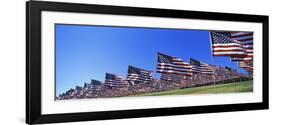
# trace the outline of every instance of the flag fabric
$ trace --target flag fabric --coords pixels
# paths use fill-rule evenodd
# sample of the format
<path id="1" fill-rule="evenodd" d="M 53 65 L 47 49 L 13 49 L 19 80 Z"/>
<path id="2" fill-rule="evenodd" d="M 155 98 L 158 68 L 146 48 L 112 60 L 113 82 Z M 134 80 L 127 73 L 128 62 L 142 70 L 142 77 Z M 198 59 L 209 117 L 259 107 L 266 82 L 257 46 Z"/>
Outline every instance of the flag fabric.
<path id="1" fill-rule="evenodd" d="M 184 77 L 186 76 L 180 76 L 172 74 L 161 74 L 160 79 L 162 81 L 169 81 L 176 82 L 180 82 L 180 80 L 185 79 Z"/>
<path id="2" fill-rule="evenodd" d="M 253 59 L 253 55 L 248 55 L 244 57 L 235 57 L 231 58 L 231 61 L 252 61 Z"/>
<path id="3" fill-rule="evenodd" d="M 127 84 L 125 79 L 115 74 L 107 73 L 106 72 L 105 81 L 105 86 L 112 87 L 128 87 L 128 84 Z"/>
<path id="4" fill-rule="evenodd" d="M 253 32 L 230 32 L 231 36 L 231 38 L 232 38 L 238 41 L 243 45 L 251 45 L 252 47 L 253 43 Z"/>
<path id="5" fill-rule="evenodd" d="M 166 55 L 161 53 L 158 53 L 157 69 L 157 73 L 166 74 L 173 74 L 179 76 L 191 76 L 192 74 L 191 70 L 192 66 L 189 63 L 185 62 L 178 58 L 171 56 Z"/>
<path id="6" fill-rule="evenodd" d="M 238 40 L 234 39 L 231 38 L 231 33 L 229 32 L 210 32 L 211 40 L 212 42 L 213 56 L 222 56 L 239 57 L 243 57 L 247 56 L 247 52 L 245 48 L 240 43 Z"/>
<path id="7" fill-rule="evenodd" d="M 206 63 L 200 62 L 200 73 L 204 74 L 213 75 L 214 75 L 214 71 L 212 67 L 208 64 Z"/>
<path id="8" fill-rule="evenodd" d="M 247 53 L 247 55 L 246 56 L 241 58 L 240 56 L 240 58 L 238 57 L 230 59 L 233 61 L 246 61 L 253 60 L 253 32 L 230 32 L 231 34 L 231 38 L 236 40 L 240 42 L 239 43 L 243 46 Z"/>
<path id="9" fill-rule="evenodd" d="M 81 97 L 83 94 L 82 87 L 78 86 L 76 86 L 74 91 L 74 95 L 77 97 Z"/>
<path id="10" fill-rule="evenodd" d="M 242 68 L 248 72 L 248 74 L 252 74 L 253 72 L 253 65 L 248 63 L 247 61 L 239 61 L 238 64 L 239 62 L 239 67 Z"/>
<path id="11" fill-rule="evenodd" d="M 214 71 L 210 65 L 206 63 L 202 62 L 192 58 L 190 58 L 190 63 L 192 66 L 192 72 L 197 73 L 205 74 L 214 75 Z"/>
<path id="12" fill-rule="evenodd" d="M 146 70 L 136 67 L 129 65 L 128 69 L 127 80 L 130 81 L 142 83 L 148 83 L 152 81 L 152 75 L 153 71 Z"/>
<path id="13" fill-rule="evenodd" d="M 90 86 L 90 90 L 100 90 L 102 87 L 102 82 L 97 80 L 91 79 Z"/>
<path id="14" fill-rule="evenodd" d="M 239 67 L 244 68 L 252 68 L 253 66 L 252 62 L 246 61 L 239 61 L 238 64 L 239 62 Z"/>
<path id="15" fill-rule="evenodd" d="M 192 58 L 190 58 L 190 63 L 192 66 L 192 72 L 195 73 L 200 73 L 201 69 L 200 71 L 200 63 L 201 65 L 200 61 L 196 60 Z"/>
<path id="16" fill-rule="evenodd" d="M 253 71 L 253 63 L 250 61 L 239 61 L 238 63 L 240 68 L 241 68 L 245 69 L 248 73 Z"/>

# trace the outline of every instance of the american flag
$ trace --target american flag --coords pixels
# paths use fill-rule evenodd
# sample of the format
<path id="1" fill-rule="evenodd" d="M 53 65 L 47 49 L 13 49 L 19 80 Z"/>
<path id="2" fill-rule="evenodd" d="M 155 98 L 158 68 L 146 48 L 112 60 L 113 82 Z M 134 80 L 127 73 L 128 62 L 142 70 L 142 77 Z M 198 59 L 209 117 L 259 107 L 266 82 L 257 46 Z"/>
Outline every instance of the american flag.
<path id="1" fill-rule="evenodd" d="M 214 75 L 214 71 L 212 67 L 208 64 L 206 63 L 200 62 L 200 73 L 205 74 Z"/>
<path id="2" fill-rule="evenodd" d="M 176 82 L 180 82 L 180 80 L 185 79 L 186 79 L 185 76 L 180 76 L 172 74 L 161 74 L 160 79 L 162 81 L 169 81 Z"/>
<path id="3" fill-rule="evenodd" d="M 253 60 L 253 32 L 230 32 L 231 36 L 231 38 L 236 40 L 239 41 L 239 42 L 245 49 L 247 53 L 247 55 L 246 56 L 241 58 L 240 56 L 240 58 L 238 57 L 232 58 L 232 61 L 246 61 Z"/>
<path id="4" fill-rule="evenodd" d="M 171 56 L 166 55 L 161 53 L 158 53 L 157 68 L 157 73 L 166 74 L 173 74 L 179 76 L 190 76 L 192 75 L 191 68 L 192 68 L 191 65 L 186 62 L 185 62 L 178 58 Z"/>
<path id="5" fill-rule="evenodd" d="M 202 62 L 192 58 L 190 58 L 190 63 L 192 66 L 192 72 L 197 73 L 208 74 L 212 75 L 214 74 L 214 70 L 212 68 L 209 64 Z"/>
<path id="6" fill-rule="evenodd" d="M 74 92 L 74 93 L 77 97 L 81 97 L 83 94 L 82 87 L 78 86 L 76 86 Z"/>
<path id="7" fill-rule="evenodd" d="M 129 65 L 128 69 L 127 80 L 130 81 L 140 83 L 148 83 L 152 81 L 152 71 L 145 70 L 140 68 Z"/>
<path id="8" fill-rule="evenodd" d="M 105 86 L 112 87 L 128 87 L 128 85 L 127 81 L 123 78 L 115 74 L 107 73 L 106 72 L 105 81 Z"/>
<path id="9" fill-rule="evenodd" d="M 210 32 L 211 36 L 213 52 L 213 56 L 222 56 L 239 57 L 245 57 L 247 54 L 247 52 L 245 48 L 241 45 L 239 41 L 236 40 L 231 38 L 231 33 L 229 32 Z"/>
<path id="10" fill-rule="evenodd" d="M 196 60 L 197 59 L 190 58 L 190 63 L 192 66 L 192 72 L 195 73 L 200 73 L 201 69 L 200 71 L 200 63 L 201 65 L 200 61 Z"/>
<path id="11" fill-rule="evenodd" d="M 249 72 L 253 70 L 253 63 L 250 61 L 240 61 L 238 62 L 239 66 L 239 67 L 243 68 L 247 71 Z"/>
<path id="12" fill-rule="evenodd" d="M 91 79 L 91 81 L 89 85 L 89 90 L 93 90 L 91 91 L 96 90 L 100 90 L 102 86 L 102 82 L 97 80 Z"/>

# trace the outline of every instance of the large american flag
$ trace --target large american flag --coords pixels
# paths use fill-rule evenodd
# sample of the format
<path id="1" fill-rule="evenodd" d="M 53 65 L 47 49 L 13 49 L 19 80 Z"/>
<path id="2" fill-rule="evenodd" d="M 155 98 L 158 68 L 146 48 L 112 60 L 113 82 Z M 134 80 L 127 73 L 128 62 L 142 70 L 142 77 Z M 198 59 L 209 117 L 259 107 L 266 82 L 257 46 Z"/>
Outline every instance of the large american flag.
<path id="1" fill-rule="evenodd" d="M 192 66 L 189 63 L 185 62 L 178 58 L 171 56 L 166 55 L 161 53 L 158 53 L 157 68 L 157 73 L 166 74 L 173 74 L 179 76 L 191 76 L 192 74 L 191 70 Z"/>
<path id="2" fill-rule="evenodd" d="M 127 80 L 132 82 L 143 83 L 148 83 L 152 81 L 152 71 L 146 70 L 136 67 L 129 65 L 128 69 Z"/>
<path id="3" fill-rule="evenodd" d="M 239 41 L 236 40 L 231 38 L 231 33 L 229 32 L 210 32 L 212 44 L 213 54 L 213 56 L 222 56 L 239 57 L 243 57 L 247 56 L 247 52 L 243 45 L 241 45 Z"/>
<path id="4" fill-rule="evenodd" d="M 126 80 L 120 76 L 116 75 L 117 74 L 106 73 L 105 80 L 105 86 L 112 87 L 128 87 L 128 84 Z"/>
<path id="5" fill-rule="evenodd" d="M 214 75 L 214 71 L 212 67 L 208 64 L 197 60 L 192 58 L 190 58 L 190 63 L 192 66 L 192 72 L 197 73 L 205 74 Z"/>

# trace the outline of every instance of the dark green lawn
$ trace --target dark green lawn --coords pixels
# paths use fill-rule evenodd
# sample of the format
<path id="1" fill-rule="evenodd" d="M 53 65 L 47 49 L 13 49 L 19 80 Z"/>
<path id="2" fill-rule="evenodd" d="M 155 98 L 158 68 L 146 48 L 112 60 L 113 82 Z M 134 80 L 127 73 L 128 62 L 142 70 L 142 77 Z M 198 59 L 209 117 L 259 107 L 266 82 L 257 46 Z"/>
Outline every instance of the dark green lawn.
<path id="1" fill-rule="evenodd" d="M 246 81 L 234 83 L 223 84 L 217 85 L 213 85 L 201 87 L 197 87 L 191 88 L 181 89 L 169 91 L 160 92 L 148 93 L 137 95 L 138 96 L 152 96 L 169 95 L 174 95 L 191 94 L 200 94 L 217 93 L 229 93 L 246 92 L 252 92 L 253 90 L 253 82 L 251 79 L 250 81 Z"/>

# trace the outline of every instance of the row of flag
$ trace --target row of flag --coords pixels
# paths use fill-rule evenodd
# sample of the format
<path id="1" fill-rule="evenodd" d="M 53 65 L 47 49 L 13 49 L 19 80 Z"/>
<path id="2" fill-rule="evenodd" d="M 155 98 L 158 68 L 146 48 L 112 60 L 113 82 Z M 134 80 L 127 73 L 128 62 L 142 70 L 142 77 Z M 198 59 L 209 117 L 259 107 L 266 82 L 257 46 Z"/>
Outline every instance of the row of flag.
<path id="1" fill-rule="evenodd" d="M 227 56 L 231 58 L 231 61 L 237 62 L 238 66 L 245 69 L 247 72 L 252 73 L 253 71 L 253 32 L 223 32 L 210 32 L 211 39 L 212 45 L 213 56 Z M 205 74 L 210 75 L 215 75 L 214 69 L 208 64 L 197 60 L 190 57 L 190 62 L 188 63 L 179 58 L 161 53 L 158 53 L 157 60 L 157 73 L 161 74 L 160 80 L 173 80 L 177 81 L 183 78 L 186 78 L 191 76 L 195 73 Z M 146 70 L 136 67 L 129 65 L 127 78 L 126 79 L 119 77 L 116 75 L 107 73 L 106 76 L 106 82 L 105 80 L 106 85 L 115 86 L 124 86 L 125 81 L 132 83 L 138 82 L 143 83 L 149 83 L 152 79 L 152 71 Z"/>
<path id="2" fill-rule="evenodd" d="M 231 60 L 237 62 L 239 67 L 244 68 L 248 73 L 252 73 L 253 71 L 253 32 L 210 32 L 211 40 L 212 42 L 213 56 L 227 56 L 231 58 Z"/>
<path id="3" fill-rule="evenodd" d="M 212 42 L 213 56 L 226 56 L 230 57 L 232 61 L 236 61 L 239 67 L 244 68 L 246 71 L 251 72 L 253 71 L 253 32 L 210 32 L 211 40 Z M 167 55 L 162 53 L 158 53 L 157 60 L 157 73 L 161 74 L 160 80 L 173 80 L 177 81 L 183 78 L 189 77 L 196 73 L 211 75 L 215 74 L 214 70 L 209 64 L 199 61 L 195 59 L 191 58 L 190 59 L 189 63 L 182 60 L 182 59 L 172 56 Z M 127 76 L 128 77 L 124 78 L 115 74 L 107 73 L 106 72 L 105 83 L 106 86 L 117 87 L 123 87 L 128 86 L 129 83 L 133 84 L 136 83 L 149 83 L 152 79 L 152 73 L 154 72 L 129 65 L 128 70 Z"/>
<path id="4" fill-rule="evenodd" d="M 244 68 L 247 72 L 252 73 L 253 71 L 253 32 L 210 32 L 212 47 L 213 56 L 227 56 L 231 58 L 231 61 L 237 62 L 239 67 Z M 191 58 L 190 59 L 189 63 L 182 60 L 182 59 L 172 56 L 161 53 L 157 53 L 157 70 L 156 72 L 161 74 L 160 80 L 169 81 L 173 81 L 178 82 L 183 79 L 191 77 L 195 74 L 217 75 L 224 74 L 217 72 L 215 74 L 215 69 L 210 65 L 204 62 Z M 131 84 L 140 83 L 150 83 L 153 79 L 152 77 L 153 71 L 146 70 L 144 69 L 129 65 L 128 68 L 127 77 L 125 78 L 116 74 L 108 73 L 105 74 L 105 81 L 104 86 L 121 88 L 123 87 L 127 87 Z M 81 95 L 80 90 L 82 90 L 82 87 L 76 86 L 75 90 L 71 89 L 63 94 L 72 96 L 77 95 Z M 95 80 L 92 80 L 90 85 L 85 83 L 84 88 L 88 88 L 92 90 L 100 88 L 97 88 L 102 84 Z M 224 68 L 230 71 L 233 70 L 228 67 Z"/>
<path id="5" fill-rule="evenodd" d="M 171 80 L 176 81 L 178 81 L 184 78 L 187 78 L 191 76 L 195 73 L 205 74 L 210 75 L 214 75 L 214 69 L 212 69 L 212 66 L 206 63 L 197 60 L 192 58 L 190 59 L 190 63 L 188 63 L 179 58 L 172 56 L 167 55 L 162 53 L 158 53 L 157 56 L 157 73 L 161 74 L 160 80 L 171 81 Z M 106 72 L 105 81 L 105 86 L 116 87 L 125 87 L 129 85 L 129 84 L 142 83 L 146 84 L 151 82 L 153 78 L 152 77 L 153 71 L 147 70 L 133 66 L 129 65 L 128 68 L 127 77 L 125 78 L 115 74 L 107 73 Z"/>
<path id="6" fill-rule="evenodd" d="M 148 83 L 152 81 L 152 73 L 154 72 L 147 70 L 143 69 L 129 65 L 128 67 L 128 71 L 127 76 L 128 77 L 124 78 L 118 75 L 109 73 L 106 73 L 105 80 L 105 86 L 114 87 L 128 87 L 129 84 L 142 83 Z"/>
<path id="7" fill-rule="evenodd" d="M 192 58 L 190 58 L 190 63 L 186 62 L 179 58 L 172 56 L 167 55 L 162 53 L 158 53 L 157 66 L 157 73 L 160 73 L 161 75 L 160 79 L 162 80 L 169 81 L 178 81 L 182 79 L 185 79 L 197 73 L 210 75 L 214 75 L 215 74 L 214 70 L 211 65 L 208 64 L 197 60 Z"/>

